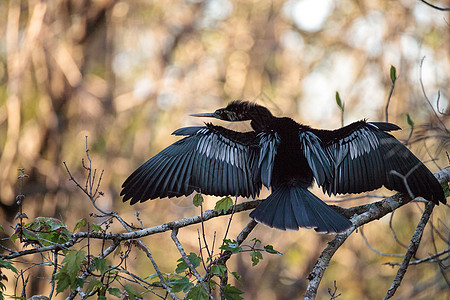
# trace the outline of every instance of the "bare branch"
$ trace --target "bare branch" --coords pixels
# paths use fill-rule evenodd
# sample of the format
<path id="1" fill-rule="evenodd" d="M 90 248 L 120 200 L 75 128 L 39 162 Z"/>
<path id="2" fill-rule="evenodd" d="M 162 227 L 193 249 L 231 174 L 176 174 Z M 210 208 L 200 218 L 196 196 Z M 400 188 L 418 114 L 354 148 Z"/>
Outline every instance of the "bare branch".
<path id="1" fill-rule="evenodd" d="M 412 261 L 409 262 L 409 265 L 415 265 L 420 264 L 426 262 L 433 262 L 440 261 L 436 259 L 441 256 L 450 252 L 450 247 L 448 248 L 443 250 L 432 255 L 425 257 L 425 258 Z M 403 263 L 386 262 L 388 263 L 384 263 L 384 265 L 394 266 L 398 266 L 402 264 Z"/>
<path id="2" fill-rule="evenodd" d="M 444 11 L 450 11 L 450 7 L 439 7 L 428 2 L 424 0 L 420 0 L 420 1 L 429 6 L 437 10 Z"/>
<path id="3" fill-rule="evenodd" d="M 408 267 L 411 259 L 416 253 L 420 243 L 423 233 L 425 227 L 430 217 L 434 207 L 434 205 L 431 201 L 426 204 L 426 207 L 421 219 L 419 222 L 413 235 L 410 244 L 400 267 L 394 280 L 384 299 L 390 299 L 395 293 L 398 287 L 399 287 Z"/>
<path id="4" fill-rule="evenodd" d="M 356 228 L 367 223 L 380 218 L 411 201 L 409 197 L 400 193 L 396 194 L 383 200 L 373 203 L 347 209 L 338 210 L 343 214 L 351 219 L 353 226 L 343 233 L 337 234 L 333 240 L 329 242 L 326 248 L 322 252 L 311 272 L 307 277 L 310 281 L 305 294 L 305 299 L 315 299 L 318 287 L 325 271 L 328 266 L 331 259 L 334 254 Z M 450 167 L 448 167 L 436 173 L 435 176 L 440 183 L 446 182 L 450 182 Z"/>
<path id="5" fill-rule="evenodd" d="M 359 229 L 365 243 L 368 248 L 375 253 L 382 256 L 395 257 L 403 257 L 403 254 L 399 254 L 385 253 L 377 250 L 372 247 L 369 243 L 366 236 L 365 236 L 363 227 L 362 225 Z"/>
<path id="6" fill-rule="evenodd" d="M 385 121 L 388 122 L 388 110 L 390 102 L 395 86 L 396 80 L 392 80 L 392 83 L 390 91 L 388 97 L 387 102 L 385 108 Z"/>
<path id="7" fill-rule="evenodd" d="M 171 237 L 180 253 L 183 259 L 189 268 L 190 272 L 196 277 L 199 283 L 200 283 L 207 293 L 210 299 L 214 299 L 214 297 L 210 294 L 210 290 L 209 289 L 206 285 L 203 279 L 191 262 L 188 257 L 177 237 L 178 229 L 179 228 L 177 228 L 172 231 Z"/>

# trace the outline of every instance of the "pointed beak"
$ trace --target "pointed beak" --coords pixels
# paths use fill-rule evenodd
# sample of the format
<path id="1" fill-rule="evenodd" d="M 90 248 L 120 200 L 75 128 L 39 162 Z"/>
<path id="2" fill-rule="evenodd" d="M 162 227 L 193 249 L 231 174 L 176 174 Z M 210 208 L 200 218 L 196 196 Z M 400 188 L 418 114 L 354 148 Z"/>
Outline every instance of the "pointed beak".
<path id="1" fill-rule="evenodd" d="M 215 113 L 200 113 L 196 114 L 190 114 L 190 116 L 199 117 L 209 117 L 218 118 L 217 114 Z"/>

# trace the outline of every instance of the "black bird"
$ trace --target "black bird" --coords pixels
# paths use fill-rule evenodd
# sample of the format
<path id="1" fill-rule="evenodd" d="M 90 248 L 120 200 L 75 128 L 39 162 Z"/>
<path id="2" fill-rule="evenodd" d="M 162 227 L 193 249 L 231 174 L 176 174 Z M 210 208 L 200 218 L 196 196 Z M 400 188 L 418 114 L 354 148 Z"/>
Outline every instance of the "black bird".
<path id="1" fill-rule="evenodd" d="M 321 130 L 302 125 L 287 117 L 276 118 L 267 108 L 250 102 L 235 101 L 213 113 L 193 114 L 198 117 L 212 117 L 231 122 L 249 120 L 253 131 L 247 132 L 238 132 L 208 123 L 204 126 L 186 127 L 177 130 L 172 134 L 185 137 L 166 148 L 146 162 L 131 174 L 122 185 L 123 202 L 130 199 L 132 204 L 150 199 L 188 195 L 195 191 L 210 195 L 254 197 L 258 196 L 263 184 L 273 192 L 249 215 L 257 221 L 281 230 L 304 228 L 314 228 L 317 232 L 328 233 L 342 232 L 351 226 L 351 222 L 326 204 L 308 190 L 314 178 L 327 194 L 357 193 L 374 190 L 384 185 L 388 189 L 408 193 L 414 197 L 421 196 L 435 204 L 446 203 L 442 187 L 422 162 L 394 137 L 386 132 L 401 129 L 392 123 L 358 121 L 336 130 Z"/>

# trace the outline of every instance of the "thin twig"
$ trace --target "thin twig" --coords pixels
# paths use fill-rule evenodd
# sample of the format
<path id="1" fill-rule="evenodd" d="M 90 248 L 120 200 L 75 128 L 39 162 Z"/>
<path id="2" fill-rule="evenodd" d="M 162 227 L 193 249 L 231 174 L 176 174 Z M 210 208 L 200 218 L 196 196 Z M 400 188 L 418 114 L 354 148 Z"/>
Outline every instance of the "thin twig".
<path id="1" fill-rule="evenodd" d="M 411 242 L 400 267 L 395 278 L 394 279 L 392 284 L 383 300 L 390 299 L 395 293 L 397 289 L 400 285 L 408 267 L 411 259 L 415 254 L 420 244 L 424 229 L 430 217 L 434 207 L 434 205 L 431 201 L 426 204 L 425 210 L 421 218 L 411 239 Z"/>
<path id="2" fill-rule="evenodd" d="M 224 236 L 223 240 L 222 241 L 222 245 L 224 245 L 226 239 L 228 234 L 232 219 L 235 212 L 236 205 L 237 203 L 237 199 L 238 197 L 236 196 L 234 204 L 232 207 L 232 211 L 230 217 L 228 221 L 226 230 Z M 220 254 L 224 253 L 223 252 L 223 250 L 221 250 Z"/>
<path id="3" fill-rule="evenodd" d="M 58 252 L 56 249 L 54 252 L 54 263 L 53 261 L 54 267 L 53 272 L 51 278 L 51 290 L 48 298 L 51 299 L 53 295 L 55 286 L 55 280 L 54 280 L 56 272 L 58 271 Z"/>
<path id="4" fill-rule="evenodd" d="M 422 74 L 423 64 L 425 59 L 425 55 L 421 60 L 420 67 L 420 75 L 419 79 L 422 91 L 422 92 L 427 103 L 429 104 L 430 108 L 434 115 L 436 119 L 442 126 L 446 133 L 448 134 L 450 133 L 449 131 L 441 119 L 440 119 L 432 105 L 431 102 L 428 97 L 425 90 L 422 78 Z M 424 2 L 423 0 L 420 1 Z"/>
<path id="5" fill-rule="evenodd" d="M 214 299 L 214 298 L 210 293 L 210 292 L 203 279 L 191 262 L 188 257 L 177 237 L 178 229 L 179 228 L 177 228 L 172 231 L 171 237 L 175 244 L 183 259 L 187 265 L 191 273 L 196 277 L 198 281 L 202 286 L 205 290 L 208 295 L 209 299 Z"/>
<path id="6" fill-rule="evenodd" d="M 397 243 L 401 246 L 406 249 L 407 247 L 406 245 L 399 240 L 395 231 L 393 227 L 393 223 L 392 223 L 395 212 L 396 211 L 393 211 L 390 216 L 389 225 L 389 227 L 394 238 Z"/>
<path id="7" fill-rule="evenodd" d="M 207 249 L 208 256 L 210 259 L 211 261 L 212 257 L 212 253 L 210 252 L 208 244 L 206 239 L 204 223 L 203 217 L 201 221 L 201 226 L 203 239 L 205 246 L 206 251 Z M 203 216 L 203 198 L 201 198 L 200 209 L 201 210 L 201 214 L 199 215 Z M 200 195 L 201 197 L 201 194 Z"/>
<path id="8" fill-rule="evenodd" d="M 437 104 L 436 105 L 438 113 L 444 116 L 449 116 L 450 114 L 445 113 L 445 111 L 443 110 L 441 111 L 439 107 L 440 105 L 440 90 L 438 90 Z"/>
<path id="9" fill-rule="evenodd" d="M 385 121 L 388 122 L 388 110 L 390 102 L 395 86 L 396 80 L 393 80 L 392 83 L 390 91 L 388 97 L 387 102 L 385 108 Z"/>
<path id="10" fill-rule="evenodd" d="M 439 7 L 428 2 L 424 0 L 420 0 L 420 1 L 429 6 L 437 10 L 444 11 L 450 11 L 450 7 Z"/>
<path id="11" fill-rule="evenodd" d="M 426 262 L 433 262 L 440 261 L 441 259 L 436 260 L 436 258 L 437 258 L 445 254 L 450 252 L 450 247 L 448 248 L 443 250 L 432 255 L 425 257 L 425 258 L 412 261 L 409 262 L 409 265 L 415 265 L 420 264 Z M 387 263 L 383 263 L 383 265 L 395 266 L 402 265 L 402 263 L 388 262 Z M 447 256 L 442 260 L 444 260 L 449 257 Z"/>
<path id="12" fill-rule="evenodd" d="M 150 251 L 149 249 L 142 241 L 138 240 L 139 245 L 144 249 L 144 251 L 151 262 L 156 272 L 161 283 L 161 284 L 170 296 L 175 300 L 179 299 L 171 290 L 170 286 L 168 286 L 164 279 L 160 270 L 156 262 L 152 256 Z"/>
<path id="13" fill-rule="evenodd" d="M 403 254 L 399 254 L 385 253 L 377 250 L 372 247 L 369 243 L 366 236 L 365 237 L 364 231 L 364 227 L 362 226 L 359 228 L 360 232 L 360 233 L 367 247 L 372 251 L 377 254 L 382 256 L 395 257 L 403 257 Z"/>

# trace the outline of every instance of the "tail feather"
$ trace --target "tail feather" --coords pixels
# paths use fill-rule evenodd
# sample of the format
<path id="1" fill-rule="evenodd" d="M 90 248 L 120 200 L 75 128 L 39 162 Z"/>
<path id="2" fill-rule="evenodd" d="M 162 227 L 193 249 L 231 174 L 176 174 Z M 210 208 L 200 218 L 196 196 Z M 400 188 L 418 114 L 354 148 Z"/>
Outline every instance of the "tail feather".
<path id="1" fill-rule="evenodd" d="M 272 194 L 259 205 L 255 210 L 251 212 L 250 217 L 268 226 L 283 230 L 298 230 L 299 227 L 304 228 L 314 228 L 317 232 L 324 233 L 335 233 L 342 232 L 349 228 L 352 224 L 349 220 L 334 210 L 305 188 L 295 187 L 283 187 L 274 189 Z"/>

